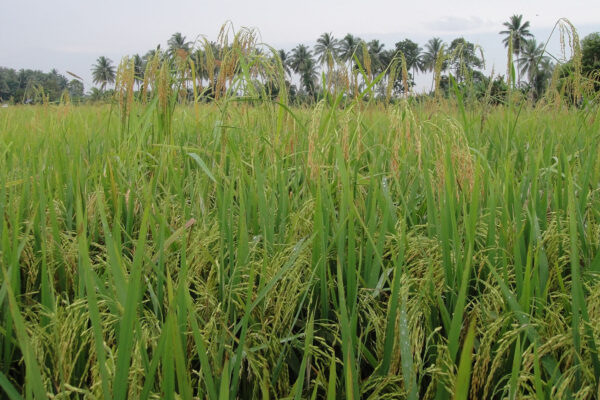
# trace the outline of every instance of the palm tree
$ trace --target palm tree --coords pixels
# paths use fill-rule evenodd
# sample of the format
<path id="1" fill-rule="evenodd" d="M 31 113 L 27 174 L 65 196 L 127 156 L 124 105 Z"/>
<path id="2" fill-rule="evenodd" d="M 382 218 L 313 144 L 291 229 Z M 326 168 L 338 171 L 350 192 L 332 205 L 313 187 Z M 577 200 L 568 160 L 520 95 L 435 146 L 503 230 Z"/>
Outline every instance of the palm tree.
<path id="1" fill-rule="evenodd" d="M 316 65 L 315 61 L 311 58 L 309 58 L 306 63 L 301 73 L 301 82 L 305 90 L 311 97 L 314 96 L 315 90 L 315 82 L 317 78 L 317 72 Z"/>
<path id="2" fill-rule="evenodd" d="M 155 48 L 157 49 L 152 49 L 148 51 L 142 56 L 142 60 L 144 64 L 145 65 L 155 57 L 157 56 L 161 59 L 163 58 L 163 54 L 161 50 L 160 49 L 160 45 L 159 45 Z"/>
<path id="3" fill-rule="evenodd" d="M 314 87 L 314 80 L 316 76 L 316 67 L 311 52 L 308 47 L 302 44 L 300 44 L 292 50 L 289 64 L 293 71 L 300 75 L 301 81 L 306 90 L 310 94 L 312 94 Z"/>
<path id="4" fill-rule="evenodd" d="M 533 37 L 529 30 L 530 22 L 528 21 L 523 22 L 522 19 L 523 15 L 516 15 L 511 16 L 509 21 L 502 24 L 508 29 L 499 32 L 499 34 L 507 36 L 503 40 L 505 47 L 508 47 L 512 39 L 512 52 L 516 57 L 518 66 L 517 70 L 518 74 L 518 83 L 520 83 L 520 76 L 519 72 L 520 68 L 519 61 L 520 55 L 525 41 L 527 37 Z"/>
<path id="5" fill-rule="evenodd" d="M 549 57 L 543 54 L 545 53 L 543 42 L 538 44 L 535 38 L 524 41 L 521 50 L 521 57 L 516 61 L 521 65 L 520 73 L 528 76 L 529 83 L 533 83 L 534 77 L 538 69 L 539 65 L 549 59 Z"/>
<path id="6" fill-rule="evenodd" d="M 339 54 L 342 60 L 350 63 L 350 67 L 352 67 L 353 61 L 353 56 L 363 39 L 356 37 L 349 33 L 340 41 L 340 52 Z"/>
<path id="7" fill-rule="evenodd" d="M 333 65 L 334 61 L 337 60 L 340 50 L 340 44 L 338 40 L 334 38 L 331 33 L 324 33 L 317 39 L 317 43 L 314 47 L 314 52 L 317 57 L 318 62 L 322 65 L 327 63 L 328 67 L 329 66 Z"/>
<path id="8" fill-rule="evenodd" d="M 327 82 L 328 80 L 327 88 L 330 89 L 331 83 L 333 81 L 332 76 L 332 70 L 336 61 L 338 60 L 340 51 L 340 44 L 338 40 L 334 38 L 331 33 L 323 33 L 317 40 L 314 50 L 315 56 L 318 56 L 318 62 L 322 65 L 327 63 Z"/>
<path id="9" fill-rule="evenodd" d="M 437 60 L 444 55 L 444 49 L 445 45 L 443 41 L 438 37 L 434 37 L 428 41 L 425 45 L 425 50 L 422 55 L 421 69 L 424 73 L 426 71 L 431 72 L 436 68 Z M 432 85 L 431 87 L 433 91 L 435 80 L 435 73 L 432 79 Z M 446 67 L 445 63 L 442 64 L 442 69 L 445 69 Z"/>
<path id="10" fill-rule="evenodd" d="M 545 81 L 551 76 L 552 67 L 549 57 L 545 55 L 544 45 L 536 41 L 534 37 L 531 40 L 524 40 L 521 51 L 521 57 L 516 61 L 520 66 L 520 73 L 527 76 L 532 96 L 538 96 L 543 90 L 545 86 Z"/>
<path id="11" fill-rule="evenodd" d="M 107 84 L 111 84 L 115 82 L 115 69 L 110 59 L 104 56 L 100 56 L 96 61 L 92 68 L 92 72 L 93 82 L 101 85 L 102 92 L 106 87 Z"/>
<path id="12" fill-rule="evenodd" d="M 134 78 L 139 90 L 140 83 L 143 81 L 144 71 L 144 63 L 141 56 L 139 54 L 135 54 L 133 57 L 134 67 Z"/>
<path id="13" fill-rule="evenodd" d="M 186 42 L 186 37 L 179 32 L 175 32 L 168 41 L 168 53 L 171 58 L 177 56 L 181 59 L 186 59 L 190 51 L 190 42 Z"/>
<path id="14" fill-rule="evenodd" d="M 294 48 L 291 53 L 290 60 L 290 66 L 294 72 L 299 73 L 306 69 L 309 62 L 312 61 L 312 54 L 308 47 L 302 44 L 300 44 Z"/>
<path id="15" fill-rule="evenodd" d="M 444 44 L 442 40 L 438 37 L 434 37 L 428 41 L 425 45 L 425 50 L 422 55 L 422 71 L 426 71 L 431 72 L 434 70 L 438 57 L 442 54 Z"/>
<path id="16" fill-rule="evenodd" d="M 195 71 L 195 75 L 198 86 L 201 88 L 203 87 L 203 81 L 209 77 L 208 72 L 206 68 L 206 57 L 204 51 L 201 49 L 196 49 L 190 56 L 194 63 Z"/>
<path id="17" fill-rule="evenodd" d="M 384 44 L 379 41 L 380 40 L 375 39 L 367 43 L 368 54 L 371 60 L 371 67 L 374 75 L 382 71 L 384 67 Z"/>
<path id="18" fill-rule="evenodd" d="M 543 57 L 541 62 L 537 66 L 536 72 L 533 77 L 532 85 L 535 98 L 539 98 L 546 89 L 552 78 L 553 73 L 555 66 L 551 61 L 549 57 Z"/>
<path id="19" fill-rule="evenodd" d="M 89 100 L 92 102 L 96 102 L 102 100 L 104 96 L 103 91 L 95 87 L 92 87 L 89 92 Z"/>
<path id="20" fill-rule="evenodd" d="M 285 50 L 281 49 L 279 50 L 278 51 L 278 55 L 282 64 L 283 70 L 284 72 L 287 76 L 291 76 L 290 61 L 290 55 Z"/>

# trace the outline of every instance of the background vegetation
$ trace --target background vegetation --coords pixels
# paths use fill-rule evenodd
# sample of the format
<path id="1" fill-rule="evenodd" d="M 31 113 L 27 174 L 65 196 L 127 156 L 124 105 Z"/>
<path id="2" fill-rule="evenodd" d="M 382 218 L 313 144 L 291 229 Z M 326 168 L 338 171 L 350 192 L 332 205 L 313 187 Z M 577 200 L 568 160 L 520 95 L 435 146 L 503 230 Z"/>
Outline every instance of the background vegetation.
<path id="1" fill-rule="evenodd" d="M 557 57 L 568 58 L 568 54 L 554 55 L 546 52 L 547 42 L 538 42 L 531 33 L 529 21 L 524 21 L 522 15 L 514 15 L 504 24 L 504 30 L 499 32 L 509 55 L 509 74 L 485 76 L 482 71 L 485 65 L 484 50 L 460 37 L 446 44 L 438 36 L 431 39 L 423 46 L 407 38 L 397 43 L 389 50 L 377 39 L 366 41 L 349 33 L 339 40 L 330 33 L 323 33 L 312 48 L 301 43 L 289 52 L 280 49 L 273 55 L 268 47 L 260 49 L 264 56 L 271 56 L 274 64 L 282 62 L 285 73 L 285 84 L 291 103 L 315 103 L 324 88 L 331 92 L 333 86 L 356 86 L 357 90 L 364 90 L 367 84 L 362 73 L 371 79 L 383 73 L 381 80 L 374 85 L 373 96 L 381 98 L 400 97 L 414 88 L 414 76 L 419 73 L 432 73 L 433 77 L 430 94 L 438 87 L 448 96 L 450 75 L 460 84 L 470 81 L 479 97 L 483 97 L 490 81 L 498 91 L 505 91 L 509 85 L 527 94 L 534 100 L 541 98 L 551 80 L 554 71 L 562 76 L 570 75 L 573 61 L 572 57 L 565 63 L 560 63 Z M 92 67 L 92 78 L 95 85 L 84 97 L 83 79 L 68 71 L 71 81 L 54 70 L 47 74 L 37 71 L 0 68 L 0 102 L 24 103 L 59 102 L 62 95 L 67 94 L 75 103 L 84 100 L 93 102 L 109 100 L 113 95 L 112 86 L 115 82 L 116 66 L 112 60 L 101 55 Z M 136 54 L 132 56 L 138 88 L 143 81 L 148 64 L 156 55 L 170 60 L 193 61 L 195 70 L 193 74 L 198 86 L 211 88 L 204 94 L 207 101 L 214 98 L 214 79 L 218 73 L 220 63 L 227 61 L 221 58 L 227 51 L 219 41 L 209 41 L 203 38 L 192 42 L 180 33 L 175 33 L 168 39 L 166 50 L 159 45 L 142 55 Z M 599 33 L 590 34 L 580 42 L 567 20 L 559 21 L 553 32 L 561 31 L 560 39 L 564 50 L 567 46 L 583 52 L 581 71 L 585 77 L 597 77 L 600 73 L 600 48 Z M 510 83 L 510 68 L 515 68 L 515 79 Z M 272 91 L 277 88 L 270 82 Z M 194 95 L 190 89 L 189 98 Z"/>

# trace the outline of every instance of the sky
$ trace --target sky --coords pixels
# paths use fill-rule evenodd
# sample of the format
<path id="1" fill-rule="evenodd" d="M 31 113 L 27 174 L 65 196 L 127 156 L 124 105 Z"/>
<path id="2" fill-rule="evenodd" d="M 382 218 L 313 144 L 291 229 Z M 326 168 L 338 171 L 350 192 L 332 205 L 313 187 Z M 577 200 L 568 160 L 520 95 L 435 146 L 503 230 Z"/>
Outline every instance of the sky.
<path id="1" fill-rule="evenodd" d="M 275 47 L 289 50 L 299 43 L 312 45 L 323 32 L 330 32 L 340 39 L 348 32 L 369 40 L 377 38 L 390 48 L 398 41 L 408 38 L 423 46 L 431 37 L 438 36 L 448 42 L 460 36 L 483 47 L 488 74 L 493 67 L 496 73 L 504 74 L 506 70 L 506 51 L 501 42 L 502 38 L 498 33 L 512 14 L 520 14 L 531 23 L 531 31 L 539 41 L 549 41 L 547 49 L 558 58 L 561 54 L 560 41 L 557 31 L 550 37 L 553 27 L 559 18 L 567 18 L 575 25 L 581 38 L 590 33 L 600 31 L 600 7 L 595 0 L 508 0 L 502 1 L 468 0 L 391 1 L 375 0 L 305 0 L 293 2 L 281 0 L 257 0 L 253 1 L 231 0 L 214 1 L 172 0 L 106 0 L 102 1 L 74 0 L 0 0 L 0 66 L 18 69 L 27 68 L 48 71 L 53 68 L 64 74 L 68 70 L 84 78 L 86 90 L 92 85 L 91 67 L 99 55 L 107 56 L 117 63 L 123 55 L 145 52 L 160 43 L 163 47 L 174 32 L 181 32 L 191 41 L 204 36 L 214 41 L 222 25 L 229 20 L 234 28 L 249 27 L 257 29 L 263 42 Z M 425 90 L 431 78 L 427 76 L 417 76 L 417 89 Z"/>

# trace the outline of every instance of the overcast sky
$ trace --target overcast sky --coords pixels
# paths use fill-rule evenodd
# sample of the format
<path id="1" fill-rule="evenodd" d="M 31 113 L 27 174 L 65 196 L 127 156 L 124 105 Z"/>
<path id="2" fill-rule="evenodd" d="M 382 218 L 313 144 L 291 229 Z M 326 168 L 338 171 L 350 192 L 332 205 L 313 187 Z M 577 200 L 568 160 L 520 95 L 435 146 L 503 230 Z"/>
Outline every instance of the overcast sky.
<path id="1" fill-rule="evenodd" d="M 581 37 L 600 30 L 600 7 L 597 0 L 544 1 L 540 0 L 510 0 L 500 1 L 468 0 L 454 1 L 440 0 L 418 1 L 348 0 L 306 0 L 291 2 L 280 0 L 259 0 L 253 1 L 231 0 L 214 1 L 172 0 L 106 0 L 102 1 L 74 0 L 0 0 L 0 66 L 48 70 L 56 68 L 63 73 L 68 70 L 85 78 L 86 91 L 91 83 L 91 66 L 99 55 L 105 55 L 117 62 L 124 54 L 143 53 L 160 43 L 164 46 L 172 33 L 180 31 L 191 41 L 203 34 L 210 40 L 215 39 L 224 21 L 231 21 L 235 27 L 251 27 L 259 29 L 263 41 L 276 47 L 290 49 L 298 43 L 313 44 L 318 36 L 324 32 L 331 32 L 339 38 L 349 32 L 368 40 L 378 37 L 389 49 L 397 41 L 409 38 L 423 46 L 430 37 L 439 36 L 448 42 L 461 35 L 485 49 L 487 71 L 494 66 L 497 73 L 505 73 L 506 55 L 498 32 L 503 29 L 502 24 L 513 14 L 521 14 L 531 22 L 531 30 L 539 41 L 546 41 L 558 18 L 567 17 L 578 29 Z M 560 48 L 558 35 L 553 35 L 548 49 L 559 56 Z M 423 88 L 426 76 L 416 79 Z"/>

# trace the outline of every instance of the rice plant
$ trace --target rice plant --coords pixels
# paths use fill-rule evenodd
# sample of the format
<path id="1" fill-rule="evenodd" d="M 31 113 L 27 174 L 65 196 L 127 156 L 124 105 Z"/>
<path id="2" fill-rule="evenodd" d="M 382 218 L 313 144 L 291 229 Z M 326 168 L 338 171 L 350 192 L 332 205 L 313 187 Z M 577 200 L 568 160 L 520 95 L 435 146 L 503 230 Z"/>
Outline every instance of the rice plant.
<path id="1" fill-rule="evenodd" d="M 370 95 L 377 78 L 359 68 L 367 85 L 337 86 L 313 106 L 295 107 L 288 103 L 284 87 L 274 99 L 259 83 L 283 80 L 283 67 L 256 51 L 256 35 L 251 31 L 229 35 L 223 30 L 217 67 L 208 41 L 204 58 L 212 85 L 203 89 L 194 77 L 194 61 L 174 63 L 158 56 L 148 63 L 141 91 L 134 93 L 134 63 L 126 58 L 118 69 L 116 97 L 112 104 L 79 106 L 68 104 L 12 107 L 0 110 L 0 386 L 5 398 L 108 399 L 350 398 L 389 399 L 599 398 L 600 280 L 600 116 L 597 104 L 573 109 L 558 95 L 536 105 L 510 97 L 503 106 L 468 101 L 455 83 L 455 96 L 417 101 L 409 96 L 394 102 L 377 101 Z M 209 92 L 213 102 L 200 101 Z"/>

